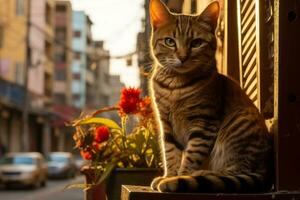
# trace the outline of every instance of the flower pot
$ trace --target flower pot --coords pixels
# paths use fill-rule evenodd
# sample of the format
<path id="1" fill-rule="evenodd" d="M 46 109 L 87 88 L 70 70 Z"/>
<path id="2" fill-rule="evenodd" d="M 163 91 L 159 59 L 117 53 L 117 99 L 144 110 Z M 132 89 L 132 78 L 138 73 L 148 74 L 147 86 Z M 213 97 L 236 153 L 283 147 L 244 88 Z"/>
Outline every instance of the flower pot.
<path id="1" fill-rule="evenodd" d="M 98 185 L 84 191 L 84 200 L 105 200 L 107 199 L 106 194 L 105 183 Z M 90 184 L 91 183 L 94 176 L 94 172 L 92 168 L 88 166 L 85 166 L 81 169 L 81 173 L 85 175 L 85 182 L 86 184 Z"/>
<path id="2" fill-rule="evenodd" d="M 109 200 L 120 200 L 121 196 L 121 186 L 124 185 L 133 185 L 146 186 L 150 186 L 151 183 L 154 178 L 162 174 L 162 170 L 161 170 L 154 168 L 116 168 L 112 173 L 106 182 L 106 191 L 108 199 Z"/>
<path id="3" fill-rule="evenodd" d="M 108 178 L 105 183 L 94 187 L 85 191 L 85 200 L 120 200 L 121 196 L 121 185 L 130 185 L 149 186 L 154 178 L 162 174 L 162 170 L 154 168 L 116 168 L 111 174 Z M 80 171 L 85 175 L 86 179 L 86 183 L 90 183 L 93 177 L 93 172 L 91 168 L 84 168 Z"/>

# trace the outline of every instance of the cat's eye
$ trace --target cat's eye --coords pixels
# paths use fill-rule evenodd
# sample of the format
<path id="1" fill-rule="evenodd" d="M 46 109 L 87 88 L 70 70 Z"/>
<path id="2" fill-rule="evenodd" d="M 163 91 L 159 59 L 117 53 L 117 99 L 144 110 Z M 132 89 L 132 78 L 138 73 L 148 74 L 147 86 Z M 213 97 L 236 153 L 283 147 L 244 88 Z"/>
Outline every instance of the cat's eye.
<path id="1" fill-rule="evenodd" d="M 192 41 L 190 46 L 193 48 L 197 48 L 201 46 L 203 42 L 202 39 L 198 38 L 193 40 Z"/>
<path id="2" fill-rule="evenodd" d="M 167 45 L 169 47 L 175 47 L 176 45 L 176 43 L 174 39 L 170 38 L 166 37 L 168 38 L 165 38 L 164 43 L 165 41 L 165 45 Z"/>

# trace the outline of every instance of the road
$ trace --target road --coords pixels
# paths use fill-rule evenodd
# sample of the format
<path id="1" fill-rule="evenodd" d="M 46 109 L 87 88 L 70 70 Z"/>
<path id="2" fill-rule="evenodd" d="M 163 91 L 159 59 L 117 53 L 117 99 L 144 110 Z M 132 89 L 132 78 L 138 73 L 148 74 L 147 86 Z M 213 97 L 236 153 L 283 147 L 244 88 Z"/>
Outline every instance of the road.
<path id="1" fill-rule="evenodd" d="M 84 194 L 82 190 L 80 189 L 70 189 L 64 190 L 64 187 L 69 184 L 74 183 L 82 183 L 84 182 L 84 178 L 83 176 L 79 176 L 74 179 L 66 180 L 48 180 L 47 185 L 46 187 L 42 188 L 35 189 L 23 188 L 14 188 L 6 190 L 2 188 L 0 190 L 0 199 L 3 200 L 83 200 L 84 198 Z"/>

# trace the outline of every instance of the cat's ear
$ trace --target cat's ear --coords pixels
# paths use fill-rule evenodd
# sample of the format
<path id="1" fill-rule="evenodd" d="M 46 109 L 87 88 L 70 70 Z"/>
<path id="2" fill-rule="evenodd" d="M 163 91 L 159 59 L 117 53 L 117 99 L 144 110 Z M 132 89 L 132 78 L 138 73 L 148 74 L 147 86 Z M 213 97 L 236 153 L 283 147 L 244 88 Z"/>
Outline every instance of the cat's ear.
<path id="1" fill-rule="evenodd" d="M 215 30 L 218 22 L 219 13 L 220 11 L 220 7 L 218 1 L 213 1 L 215 2 L 210 3 L 205 9 L 199 16 L 198 19 L 202 21 L 204 21 L 210 24 L 213 28 L 213 30 Z"/>
<path id="2" fill-rule="evenodd" d="M 151 24 L 154 29 L 158 28 L 166 24 L 172 20 L 172 15 L 166 5 L 159 0 L 150 0 L 150 4 L 149 8 L 150 14 L 150 20 Z"/>

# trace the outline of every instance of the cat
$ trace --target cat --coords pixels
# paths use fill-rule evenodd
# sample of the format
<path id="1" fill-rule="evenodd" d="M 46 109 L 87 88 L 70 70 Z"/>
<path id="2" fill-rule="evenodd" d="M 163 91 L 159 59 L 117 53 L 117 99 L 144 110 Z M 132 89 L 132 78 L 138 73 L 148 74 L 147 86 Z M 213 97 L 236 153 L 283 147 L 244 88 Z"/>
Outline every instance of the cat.
<path id="1" fill-rule="evenodd" d="M 273 183 L 273 137 L 268 131 L 262 116 L 249 98 L 235 81 L 217 72 L 215 55 L 216 49 L 216 42 L 215 31 L 218 23 L 219 5 L 217 1 L 210 3 L 200 15 L 187 15 L 171 13 L 164 3 L 159 0 L 150 0 L 150 20 L 152 28 L 152 35 L 150 43 L 152 56 L 154 60 L 154 67 L 149 83 L 150 93 L 160 131 L 164 168 L 164 175 L 153 180 L 150 187 L 161 192 L 205 192 L 240 193 L 263 192 L 270 190 Z"/>

